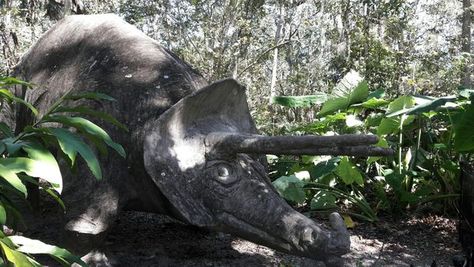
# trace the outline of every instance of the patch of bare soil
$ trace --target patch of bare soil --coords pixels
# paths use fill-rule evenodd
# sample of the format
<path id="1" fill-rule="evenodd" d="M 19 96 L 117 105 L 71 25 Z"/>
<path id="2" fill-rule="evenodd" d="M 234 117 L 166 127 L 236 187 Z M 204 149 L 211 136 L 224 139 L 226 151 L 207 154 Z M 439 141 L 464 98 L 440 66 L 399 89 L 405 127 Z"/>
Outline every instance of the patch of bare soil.
<path id="1" fill-rule="evenodd" d="M 347 257 L 352 265 L 348 266 L 452 266 L 452 257 L 460 253 L 461 249 L 458 239 L 457 228 L 458 220 L 437 216 L 425 216 L 418 218 L 413 218 L 395 221 L 383 220 L 377 224 L 359 224 L 351 233 L 352 251 Z"/>
<path id="2" fill-rule="evenodd" d="M 302 266 L 325 266 L 321 263 L 310 259 L 288 255 L 226 234 L 208 232 L 170 220 L 162 216 L 151 214 L 127 212 L 122 215 L 108 237 L 105 245 L 105 249 L 111 260 L 118 266 Z M 358 224 L 351 232 L 352 252 L 345 256 L 346 260 L 345 266 L 436 266 L 451 266 L 451 257 L 460 252 L 460 246 L 457 241 L 456 220 L 437 216 L 425 216 L 425 217 L 394 221 L 384 220 L 377 224 Z"/>
<path id="3" fill-rule="evenodd" d="M 182 224 L 162 215 L 132 212 L 125 212 L 119 218 L 107 237 L 103 249 L 108 258 L 114 266 L 266 266 L 296 267 L 325 266 L 320 262 L 310 259 L 288 255 L 226 234 L 209 232 L 198 228 Z M 352 252 L 344 257 L 346 261 L 344 266 L 451 266 L 451 259 L 453 255 L 459 254 L 460 246 L 457 241 L 456 220 L 437 216 L 426 216 L 419 218 L 414 218 L 395 221 L 383 220 L 377 224 L 360 223 L 351 231 Z M 44 236 L 45 228 L 39 230 L 43 234 L 42 239 L 46 241 L 52 241 Z"/>

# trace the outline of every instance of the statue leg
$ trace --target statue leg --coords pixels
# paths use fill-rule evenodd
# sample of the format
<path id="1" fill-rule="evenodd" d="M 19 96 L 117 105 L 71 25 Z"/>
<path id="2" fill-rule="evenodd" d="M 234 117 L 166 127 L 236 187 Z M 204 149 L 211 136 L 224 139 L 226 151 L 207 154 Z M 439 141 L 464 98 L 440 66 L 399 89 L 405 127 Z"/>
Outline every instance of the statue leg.
<path id="1" fill-rule="evenodd" d="M 89 266 L 112 266 L 112 260 L 106 256 L 103 250 L 103 241 L 110 227 L 114 222 L 119 210 L 119 200 L 118 193 L 104 181 L 94 183 L 95 189 L 86 198 L 80 197 L 76 194 L 72 194 L 67 200 L 66 207 L 68 208 L 66 216 L 66 222 L 61 236 L 63 246 L 82 258 Z M 80 191 L 87 190 L 82 187 Z"/>

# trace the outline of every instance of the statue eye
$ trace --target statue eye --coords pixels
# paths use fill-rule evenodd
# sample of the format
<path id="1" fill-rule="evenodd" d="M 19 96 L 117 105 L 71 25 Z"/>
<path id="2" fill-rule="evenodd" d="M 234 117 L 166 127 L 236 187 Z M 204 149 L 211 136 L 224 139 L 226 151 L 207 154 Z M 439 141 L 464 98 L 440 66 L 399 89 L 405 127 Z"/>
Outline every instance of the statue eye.
<path id="1" fill-rule="evenodd" d="M 220 165 L 217 170 L 219 178 L 220 177 L 228 177 L 230 173 L 229 168 L 228 170 L 227 166 Z"/>
<path id="2" fill-rule="evenodd" d="M 214 166 L 214 168 L 215 178 L 220 182 L 224 184 L 229 184 L 234 182 L 238 179 L 237 178 L 233 171 L 232 167 L 230 165 L 223 163 L 221 163 Z"/>

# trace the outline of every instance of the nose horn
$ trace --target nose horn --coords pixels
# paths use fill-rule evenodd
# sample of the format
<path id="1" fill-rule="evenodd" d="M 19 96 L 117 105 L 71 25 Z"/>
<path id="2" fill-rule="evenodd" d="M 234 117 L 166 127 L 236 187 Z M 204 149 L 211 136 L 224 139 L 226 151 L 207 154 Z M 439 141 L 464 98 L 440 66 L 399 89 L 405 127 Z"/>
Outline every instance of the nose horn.
<path id="1" fill-rule="evenodd" d="M 263 154 L 290 155 L 337 155 L 360 156 L 389 156 L 394 154 L 392 149 L 370 146 L 378 142 L 378 137 L 374 135 L 360 135 L 352 134 L 333 136 L 316 136 L 312 135 L 304 136 L 272 136 L 250 135 L 230 133 L 209 133 L 206 138 L 206 145 L 211 146 L 215 149 L 232 153 Z"/>

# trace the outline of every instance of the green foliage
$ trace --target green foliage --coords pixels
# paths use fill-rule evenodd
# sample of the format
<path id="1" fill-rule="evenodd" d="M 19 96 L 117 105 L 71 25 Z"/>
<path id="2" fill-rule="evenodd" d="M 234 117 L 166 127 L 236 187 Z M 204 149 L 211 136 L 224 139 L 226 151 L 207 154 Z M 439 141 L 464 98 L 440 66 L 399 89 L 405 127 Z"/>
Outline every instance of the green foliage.
<path id="1" fill-rule="evenodd" d="M 324 116 L 332 113 L 339 110 L 343 110 L 347 109 L 350 105 L 364 101 L 368 95 L 368 87 L 366 81 L 356 72 L 352 71 L 345 75 L 344 77 L 333 90 L 333 97 L 328 100 L 324 103 L 320 112 L 319 113 L 320 116 Z"/>
<path id="2" fill-rule="evenodd" d="M 303 188 L 305 182 L 299 180 L 296 176 L 292 175 L 290 176 L 282 176 L 275 180 L 273 184 L 280 194 L 286 199 L 295 203 L 303 203 L 306 198 Z"/>
<path id="3" fill-rule="evenodd" d="M 339 134 L 354 133 L 377 134 L 380 140 L 376 145 L 382 147 L 390 147 L 396 151 L 396 156 L 384 158 L 380 157 L 314 157 L 289 160 L 285 157 L 277 158 L 272 162 L 271 167 L 278 169 L 280 164 L 287 163 L 284 172 L 278 171 L 274 178 L 295 181 L 299 199 L 295 201 L 296 192 L 288 196 L 288 187 L 275 186 L 285 199 L 302 204 L 313 210 L 337 209 L 350 215 L 371 221 L 376 220 L 379 212 L 399 213 L 427 202 L 434 202 L 433 208 L 438 206 L 445 211 L 453 208 L 451 200 L 458 196 L 459 184 L 459 158 L 463 152 L 465 157 L 474 151 L 474 108 L 469 100 L 471 93 L 464 90 L 457 95 L 438 97 L 405 95 L 390 99 L 379 89 L 369 94 L 367 84 L 360 77 L 352 72 L 353 82 L 349 83 L 345 77 L 336 88 L 339 96 L 322 103 L 322 107 L 313 122 L 295 125 L 292 130 L 307 134 Z M 295 173 L 309 172 L 310 179 L 296 181 Z M 340 99 L 340 105 L 333 99 Z M 301 199 L 304 191 L 306 199 Z"/>
<path id="4" fill-rule="evenodd" d="M 10 127 L 4 122 L 0 122 L 0 224 L 14 227 L 21 216 L 13 200 L 15 195 L 25 200 L 28 194 L 26 184 L 31 183 L 47 193 L 65 209 L 64 205 L 59 196 L 63 188 L 61 172 L 57 160 L 50 151 L 55 148 L 62 151 L 71 167 L 76 163 L 78 153 L 86 163 L 93 175 L 98 179 L 102 179 L 102 174 L 98 159 L 90 146 L 84 137 L 97 146 L 101 152 L 107 153 L 107 146 L 113 149 L 124 158 L 125 152 L 121 145 L 115 143 L 103 129 L 89 120 L 79 116 L 88 115 L 90 117 L 102 119 L 124 129 L 126 128 L 114 118 L 107 114 L 95 111 L 83 106 L 68 106 L 79 100 L 101 100 L 114 101 L 111 97 L 98 93 L 73 94 L 69 93 L 61 97 L 42 115 L 29 103 L 14 96 L 6 87 L 12 85 L 20 85 L 31 87 L 28 83 L 10 77 L 8 78 L 0 78 L 0 108 L 18 103 L 28 107 L 34 116 L 34 121 L 31 125 L 27 125 L 21 132 L 15 135 Z M 42 266 L 31 256 L 37 254 L 48 254 L 64 266 L 76 263 L 82 266 L 87 266 L 80 259 L 64 249 L 21 236 L 7 236 L 0 231 L 0 246 L 3 253 L 3 262 L 9 262 L 17 266 Z M 59 123 L 62 127 L 52 127 L 50 122 Z M 41 179 L 43 183 L 38 183 L 37 179 Z M 71 112 L 78 116 L 70 116 Z"/>
<path id="5" fill-rule="evenodd" d="M 473 152 L 474 150 L 474 104 L 472 103 L 466 106 L 464 112 L 462 112 L 455 117 L 455 129 L 454 127 L 455 134 L 454 147 L 457 151 L 462 152 Z"/>
<path id="6" fill-rule="evenodd" d="M 327 95 L 323 93 L 320 93 L 316 95 L 300 96 L 279 96 L 273 97 L 272 102 L 286 107 L 310 107 L 315 105 L 324 103 L 327 99 Z"/>

